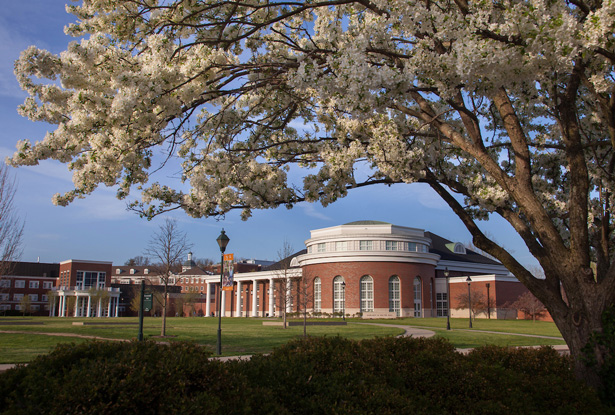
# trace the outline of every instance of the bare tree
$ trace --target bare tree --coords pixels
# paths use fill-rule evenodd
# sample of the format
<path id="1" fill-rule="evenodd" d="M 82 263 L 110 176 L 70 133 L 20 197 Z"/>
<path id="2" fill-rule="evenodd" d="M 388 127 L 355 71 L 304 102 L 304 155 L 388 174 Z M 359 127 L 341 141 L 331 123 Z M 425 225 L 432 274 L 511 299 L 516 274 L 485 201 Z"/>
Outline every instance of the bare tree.
<path id="1" fill-rule="evenodd" d="M 204 269 L 214 264 L 213 260 L 212 260 L 208 258 L 195 258 L 194 260 L 197 266 L 198 267 Z"/>
<path id="2" fill-rule="evenodd" d="M 293 251 L 292 245 L 291 245 L 286 238 L 277 253 L 278 261 L 274 266 L 274 274 L 275 274 L 273 287 L 275 295 L 283 317 L 283 327 L 287 329 L 287 311 L 292 304 L 293 296 L 293 283 L 290 270 Z"/>
<path id="3" fill-rule="evenodd" d="M 24 295 L 20 301 L 20 305 L 23 316 L 26 316 L 26 314 L 31 314 L 32 308 L 32 302 L 30 296 L 26 294 L 27 295 Z"/>
<path id="4" fill-rule="evenodd" d="M 482 291 L 471 289 L 471 313 L 473 318 L 475 318 L 477 314 L 486 313 L 488 308 L 486 298 Z M 457 301 L 457 305 L 456 309 L 464 309 L 468 308 L 469 300 L 467 292 L 463 292 L 456 296 Z M 490 308 L 493 308 L 493 304 L 494 303 L 490 304 Z"/>
<path id="5" fill-rule="evenodd" d="M 309 274 L 310 273 L 303 268 L 301 277 L 297 280 L 300 307 L 303 315 L 303 333 L 304 337 L 307 337 L 307 319 L 308 309 L 310 306 L 313 308 L 314 293 L 313 290 L 314 278 Z"/>
<path id="6" fill-rule="evenodd" d="M 14 198 L 16 191 L 16 187 L 14 179 L 11 175 L 7 167 L 4 163 L 0 163 L 0 292 L 8 292 L 8 284 L 2 282 L 12 273 L 15 262 L 21 255 L 22 249 L 22 242 L 24 226 L 24 222 L 18 217 L 14 203 Z"/>
<path id="7" fill-rule="evenodd" d="M 124 265 L 127 266 L 146 266 L 150 264 L 150 258 L 143 256 L 139 255 L 132 258 L 126 261 Z"/>
<path id="8" fill-rule="evenodd" d="M 525 315 L 526 318 L 529 317 L 534 321 L 535 321 L 537 317 L 544 315 L 547 310 L 543 303 L 535 297 L 532 293 L 528 291 L 517 298 L 517 300 L 507 306 L 518 311 L 522 311 Z"/>
<path id="9" fill-rule="evenodd" d="M 145 252 L 146 256 L 153 258 L 156 263 L 152 268 L 155 274 L 160 280 L 164 288 L 162 303 L 162 321 L 161 336 L 166 336 L 166 318 L 168 303 L 168 290 L 169 286 L 175 285 L 177 280 L 173 272 L 175 267 L 192 247 L 187 238 L 186 234 L 179 229 L 176 221 L 167 218 L 150 240 L 147 248 Z"/>

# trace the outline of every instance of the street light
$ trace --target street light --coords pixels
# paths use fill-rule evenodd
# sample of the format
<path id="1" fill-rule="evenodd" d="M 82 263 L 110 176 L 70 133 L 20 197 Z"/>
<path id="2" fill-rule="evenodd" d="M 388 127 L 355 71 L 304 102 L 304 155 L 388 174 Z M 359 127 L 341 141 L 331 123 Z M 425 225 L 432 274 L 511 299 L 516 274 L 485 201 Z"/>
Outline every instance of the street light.
<path id="1" fill-rule="evenodd" d="M 341 284 L 342 288 L 342 313 L 343 321 L 345 321 L 345 285 L 346 285 L 344 281 L 343 280 Z"/>
<path id="2" fill-rule="evenodd" d="M 450 295 L 449 276 L 449 272 L 448 267 L 446 267 L 444 272 L 445 278 L 446 276 L 447 294 L 447 327 L 446 325 L 447 330 L 451 330 L 450 325 Z"/>
<path id="3" fill-rule="evenodd" d="M 488 319 L 490 319 L 491 318 L 490 313 L 490 283 L 486 283 L 487 293 L 487 303 Z"/>
<path id="4" fill-rule="evenodd" d="M 222 229 L 221 233 L 217 239 L 216 239 L 221 251 L 221 258 L 220 279 L 220 283 L 218 301 L 218 305 L 217 303 L 219 322 L 218 321 L 217 340 L 217 354 L 221 356 L 221 347 L 222 349 L 221 340 L 221 308 L 222 288 L 222 284 L 224 265 L 224 253 L 228 244 L 230 240 L 228 236 L 225 233 L 224 229 Z"/>
<path id="5" fill-rule="evenodd" d="M 466 280 L 466 281 L 468 285 L 468 295 L 469 315 L 469 328 L 472 328 L 472 313 L 471 306 L 472 308 L 471 295 L 471 279 L 469 275 Z"/>

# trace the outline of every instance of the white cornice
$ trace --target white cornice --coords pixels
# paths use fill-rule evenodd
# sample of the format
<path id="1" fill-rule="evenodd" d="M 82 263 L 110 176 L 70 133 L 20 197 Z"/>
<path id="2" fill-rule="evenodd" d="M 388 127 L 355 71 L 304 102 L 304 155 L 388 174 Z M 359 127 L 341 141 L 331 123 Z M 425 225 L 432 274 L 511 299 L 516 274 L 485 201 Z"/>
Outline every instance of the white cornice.
<path id="1" fill-rule="evenodd" d="M 419 263 L 436 266 L 440 257 L 436 254 L 430 253 L 422 253 L 403 251 L 341 251 L 335 252 L 324 252 L 304 254 L 297 257 L 300 266 L 302 266 L 325 263 L 354 262 L 390 262 Z"/>
<path id="2" fill-rule="evenodd" d="M 510 274 L 508 275 L 502 275 L 491 274 L 487 275 L 469 275 L 471 279 L 471 282 L 515 282 L 519 282 L 517 278 Z M 467 283 L 467 276 L 458 276 L 454 277 L 450 277 L 449 280 L 450 283 Z"/>
<path id="3" fill-rule="evenodd" d="M 473 262 L 466 262 L 446 260 L 442 260 L 437 265 L 436 270 L 440 270 L 444 271 L 447 267 L 450 272 L 462 272 L 468 275 L 472 275 L 476 273 L 494 274 L 501 275 L 509 275 L 510 273 L 503 265 L 493 264 L 485 264 Z"/>

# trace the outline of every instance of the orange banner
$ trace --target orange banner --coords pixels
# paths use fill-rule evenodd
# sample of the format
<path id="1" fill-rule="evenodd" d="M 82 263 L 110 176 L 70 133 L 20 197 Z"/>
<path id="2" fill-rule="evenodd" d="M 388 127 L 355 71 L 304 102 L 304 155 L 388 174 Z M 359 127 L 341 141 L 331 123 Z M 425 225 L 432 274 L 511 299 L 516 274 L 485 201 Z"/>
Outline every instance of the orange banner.
<path id="1" fill-rule="evenodd" d="M 224 254 L 223 259 L 223 268 L 222 289 L 225 291 L 233 291 L 234 263 L 234 254 Z"/>

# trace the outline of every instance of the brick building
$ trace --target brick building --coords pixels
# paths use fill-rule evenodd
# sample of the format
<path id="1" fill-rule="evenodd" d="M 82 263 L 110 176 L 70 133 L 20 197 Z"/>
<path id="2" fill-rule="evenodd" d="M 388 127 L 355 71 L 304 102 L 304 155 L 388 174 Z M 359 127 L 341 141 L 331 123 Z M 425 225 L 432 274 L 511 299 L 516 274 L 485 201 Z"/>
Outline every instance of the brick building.
<path id="1" fill-rule="evenodd" d="M 219 297 L 223 316 L 239 317 L 276 316 L 284 306 L 290 312 L 298 312 L 306 308 L 310 313 L 324 315 L 361 315 L 366 318 L 385 317 L 445 317 L 449 312 L 454 317 L 468 316 L 467 306 L 460 306 L 463 295 L 468 291 L 468 276 L 472 295 L 484 297 L 488 307 L 481 317 L 500 318 L 516 318 L 516 312 L 505 307 L 527 289 L 500 263 L 467 248 L 461 243 L 453 242 L 421 229 L 398 226 L 379 221 L 361 221 L 312 231 L 305 250 L 295 254 L 286 261 L 288 266 L 280 266 L 285 260 L 256 271 L 235 273 L 233 290 L 219 292 L 220 280 L 219 271 L 214 275 L 190 264 L 179 275 L 184 292 L 199 292 L 200 309 L 205 304 L 204 316 L 216 315 Z M 290 284 L 282 283 L 288 279 Z"/>
<path id="2" fill-rule="evenodd" d="M 13 262 L 8 267 L 8 275 L 1 276 L 0 281 L 0 315 L 9 312 L 24 312 L 36 315 L 49 315 L 50 303 L 50 292 L 56 284 L 57 278 L 59 274 L 59 264 L 55 263 L 21 262 Z M 28 301 L 24 301 L 24 297 L 27 297 Z M 30 308 L 24 311 L 23 307 Z"/>
<path id="3" fill-rule="evenodd" d="M 77 260 L 68 260 L 60 263 L 59 274 L 51 311 L 51 317 L 57 315 L 61 317 L 69 316 L 80 317 L 119 317 L 119 306 L 120 290 L 111 286 L 112 262 Z"/>

